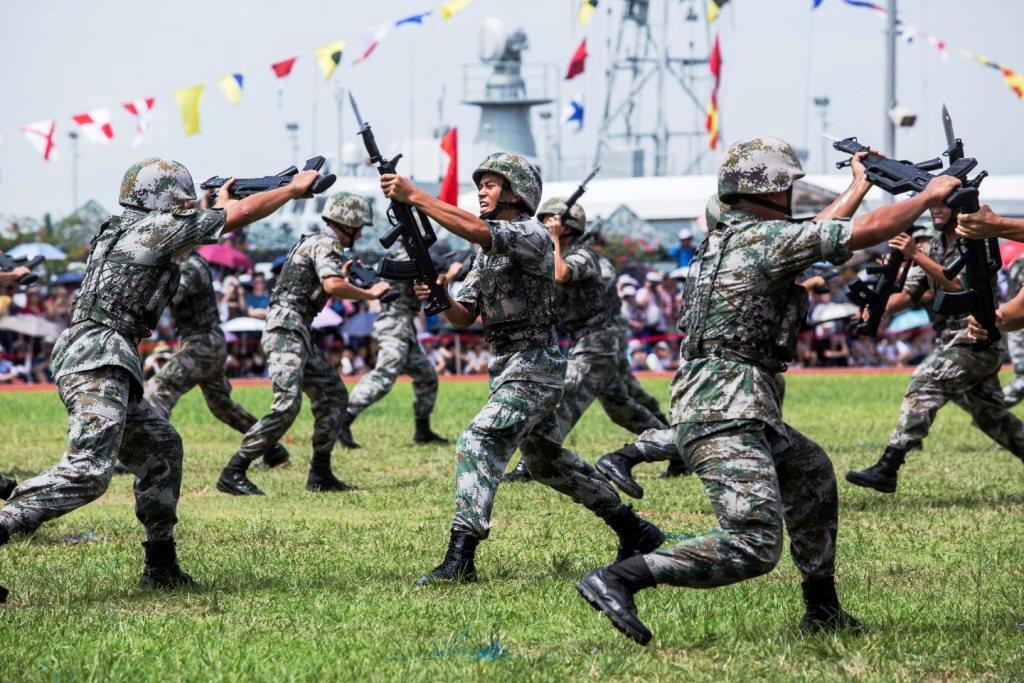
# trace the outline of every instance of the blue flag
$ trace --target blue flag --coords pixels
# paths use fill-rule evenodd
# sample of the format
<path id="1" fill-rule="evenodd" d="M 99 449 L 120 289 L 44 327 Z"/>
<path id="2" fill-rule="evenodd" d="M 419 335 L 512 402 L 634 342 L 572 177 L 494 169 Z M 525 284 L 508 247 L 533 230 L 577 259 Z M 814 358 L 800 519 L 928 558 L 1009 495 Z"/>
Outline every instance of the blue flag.
<path id="1" fill-rule="evenodd" d="M 563 123 L 568 124 L 576 121 L 576 132 L 582 131 L 584 123 L 584 115 L 585 109 L 582 100 L 582 96 L 578 95 L 570 100 L 563 110 Z"/>
<path id="2" fill-rule="evenodd" d="M 404 18 L 400 19 L 395 22 L 395 26 L 398 27 L 404 25 L 411 24 L 422 25 L 425 19 L 431 15 L 433 11 L 426 11 L 424 12 L 408 16 Z"/>

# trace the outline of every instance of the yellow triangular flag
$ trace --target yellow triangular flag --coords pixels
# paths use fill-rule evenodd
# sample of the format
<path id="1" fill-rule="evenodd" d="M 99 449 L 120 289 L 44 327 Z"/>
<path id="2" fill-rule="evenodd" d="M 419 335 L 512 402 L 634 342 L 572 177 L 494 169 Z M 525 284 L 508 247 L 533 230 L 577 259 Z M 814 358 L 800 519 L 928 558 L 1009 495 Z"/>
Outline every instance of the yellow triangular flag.
<path id="1" fill-rule="evenodd" d="M 597 4 L 597 0 L 581 0 L 577 14 L 577 18 L 581 25 L 585 27 L 590 23 L 595 13 Z"/>
<path id="2" fill-rule="evenodd" d="M 242 99 L 243 94 L 242 85 L 244 77 L 242 73 L 235 73 L 231 74 L 225 74 L 218 79 L 218 85 L 232 105 L 238 105 Z"/>
<path id="3" fill-rule="evenodd" d="M 456 14 L 462 11 L 470 4 L 472 0 L 452 0 L 441 5 L 440 12 L 443 19 L 449 20 Z"/>
<path id="4" fill-rule="evenodd" d="M 710 23 L 716 21 L 719 15 L 720 11 L 720 6 L 713 1 L 715 0 L 711 0 L 708 4 L 707 11 L 707 21 Z"/>
<path id="5" fill-rule="evenodd" d="M 177 89 L 173 91 L 173 95 L 179 107 L 181 113 L 185 135 L 196 135 L 200 130 L 200 121 L 199 108 L 205 84 L 196 85 Z"/>
<path id="6" fill-rule="evenodd" d="M 345 45 L 345 40 L 338 40 L 338 41 L 316 48 L 316 59 L 327 80 L 330 79 L 341 60 Z"/>

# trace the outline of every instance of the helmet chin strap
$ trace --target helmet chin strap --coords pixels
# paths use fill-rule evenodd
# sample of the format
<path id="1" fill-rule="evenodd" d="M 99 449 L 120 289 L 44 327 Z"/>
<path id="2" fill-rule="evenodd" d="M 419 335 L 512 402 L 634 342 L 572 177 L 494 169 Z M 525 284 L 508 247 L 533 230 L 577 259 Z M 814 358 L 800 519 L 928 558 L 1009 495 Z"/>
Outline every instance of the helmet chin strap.
<path id="1" fill-rule="evenodd" d="M 787 219 L 791 219 L 792 215 L 792 186 L 787 191 L 787 204 L 783 205 L 764 198 L 759 195 L 742 195 L 742 200 L 783 214 Z"/>

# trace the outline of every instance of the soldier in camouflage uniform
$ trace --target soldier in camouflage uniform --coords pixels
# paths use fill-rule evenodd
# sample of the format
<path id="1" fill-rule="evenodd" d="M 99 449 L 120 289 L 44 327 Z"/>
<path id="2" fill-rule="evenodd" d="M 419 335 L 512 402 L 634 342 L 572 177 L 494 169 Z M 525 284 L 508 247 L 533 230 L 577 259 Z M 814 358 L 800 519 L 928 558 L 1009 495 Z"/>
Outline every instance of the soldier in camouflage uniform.
<path id="1" fill-rule="evenodd" d="M 548 227 L 554 247 L 557 315 L 571 345 L 563 395 L 556 411 L 562 441 L 596 398 L 614 423 L 636 434 L 652 429 L 667 428 L 666 424 L 632 399 L 619 372 L 621 349 L 616 319 L 620 317 L 615 272 L 611 263 L 603 258 L 584 241 L 586 218 L 584 208 L 578 202 L 572 208 L 563 226 L 560 216 L 566 209 L 566 199 L 552 197 L 541 208 L 537 216 Z M 522 459 L 504 481 L 528 480 L 530 475 Z"/>
<path id="2" fill-rule="evenodd" d="M 1024 331 L 1012 331 L 1006 334 L 1008 352 L 1013 366 L 1013 378 L 1010 384 L 1003 389 L 1004 405 L 1011 407 L 1017 405 L 1024 397 Z M 1006 268 L 1007 298 L 1011 299 L 1024 288 L 1024 258 L 1018 258 Z"/>
<path id="3" fill-rule="evenodd" d="M 942 200 L 960 182 L 949 177 L 937 178 L 921 195 L 850 220 L 835 217 L 852 215 L 869 188 L 859 156 L 853 160 L 853 185 L 813 221 L 797 222 L 790 220 L 793 182 L 804 175 L 794 151 L 780 139 L 760 138 L 737 143 L 727 151 L 719 173 L 719 197 L 731 208 L 701 246 L 689 269 L 681 321 L 683 360 L 671 386 L 671 415 L 681 456 L 701 480 L 720 524 L 707 533 L 689 538 L 665 550 L 631 558 L 594 570 L 577 586 L 582 596 L 627 636 L 644 645 L 653 635 L 637 616 L 634 593 L 661 583 L 694 588 L 710 588 L 738 582 L 769 572 L 781 558 L 784 525 L 790 534 L 792 556 L 802 575 L 805 613 L 800 627 L 807 633 L 860 625 L 840 607 L 833 576 L 838 517 L 836 480 L 828 457 L 819 446 L 784 422 L 774 374 L 784 369 L 796 336 L 782 325 L 783 314 L 807 295 L 794 279 L 815 261 L 844 262 L 854 250 L 877 244 L 905 230 L 926 207 Z"/>
<path id="4" fill-rule="evenodd" d="M 461 289 L 444 315 L 457 328 L 469 327 L 480 314 L 493 355 L 489 365 L 489 400 L 459 438 L 456 448 L 456 509 L 447 552 L 441 564 L 419 581 L 420 585 L 442 580 L 475 581 L 476 575 L 474 560 L 477 543 L 488 536 L 493 501 L 502 472 L 518 446 L 534 479 L 565 494 L 603 518 L 619 536 L 621 557 L 652 550 L 664 542 L 663 534 L 621 502 L 615 490 L 574 453 L 562 447 L 555 410 L 562 394 L 567 362 L 557 348 L 555 332 L 555 292 L 553 247 L 546 230 L 533 217 L 541 196 L 541 179 L 537 168 L 516 154 L 500 153 L 487 156 L 473 173 L 482 210 L 479 217 L 440 201 L 398 175 L 384 174 L 380 180 L 386 197 L 412 205 L 456 235 L 483 247 Z M 416 283 L 417 294 L 422 300 L 430 295 L 426 284 Z"/>
<path id="5" fill-rule="evenodd" d="M 129 167 L 122 182 L 119 201 L 125 211 L 106 220 L 93 240 L 83 282 L 72 312 L 70 326 L 62 333 L 53 350 L 52 365 L 59 394 L 68 411 L 68 448 L 62 460 L 54 467 L 20 484 L 0 512 L 0 545 L 12 534 L 32 532 L 45 522 L 91 502 L 103 494 L 110 482 L 115 460 L 120 459 L 135 476 L 136 515 L 146 529 L 146 566 L 141 581 L 143 586 L 164 587 L 188 586 L 195 582 L 178 567 L 173 536 L 181 478 L 182 446 L 180 437 L 168 421 L 143 400 L 143 377 L 137 344 L 150 333 L 179 281 L 174 258 L 199 244 L 216 242 L 222 231 L 232 231 L 267 216 L 293 198 L 304 196 L 319 175 L 312 171 L 298 174 L 290 185 L 238 201 L 229 199 L 230 181 L 220 190 L 214 210 L 191 209 L 196 198 L 192 177 L 180 163 L 148 158 Z"/>
<path id="6" fill-rule="evenodd" d="M 225 338 L 221 327 L 209 264 L 198 252 L 192 251 L 179 264 L 179 284 L 170 304 L 180 341 L 178 350 L 147 383 L 144 398 L 162 417 L 169 419 L 174 406 L 183 395 L 198 385 L 212 414 L 225 424 L 244 434 L 256 421 L 255 417 L 231 398 L 231 386 L 223 369 L 227 355 Z M 268 456 L 268 464 L 281 464 L 288 460 L 287 450 L 277 443 Z"/>
<path id="7" fill-rule="evenodd" d="M 876 464 L 863 470 L 847 472 L 846 478 L 850 483 L 888 493 L 896 492 L 898 472 L 909 450 L 920 449 L 938 410 L 951 400 L 971 414 L 976 425 L 991 438 L 1024 461 L 1024 424 L 1005 407 L 998 377 L 1003 355 L 1002 345 L 994 344 L 982 349 L 975 349 L 967 332 L 967 315 L 946 317 L 934 312 L 933 321 L 937 334 L 935 348 L 915 370 L 901 406 L 897 425 L 890 436 L 887 447 Z M 961 291 L 964 280 L 947 281 L 942 269 L 958 255 L 954 245 L 956 222 L 949 207 L 939 206 L 930 209 L 937 234 L 932 242 L 931 253 L 937 260 L 918 250 L 913 239 L 903 234 L 892 241 L 891 246 L 900 249 L 913 264 L 902 292 L 893 294 L 888 303 L 887 313 L 894 313 L 918 302 L 929 292 L 934 296 L 941 290 Z"/>
<path id="8" fill-rule="evenodd" d="M 363 197 L 340 191 L 329 198 L 322 213 L 324 224 L 315 232 L 303 236 L 288 254 L 271 295 L 266 325 L 261 344 L 266 356 L 273 394 L 272 409 L 246 432 L 239 449 L 222 472 L 216 484 L 218 490 L 233 495 L 264 495 L 249 479 L 246 472 L 252 462 L 268 453 L 290 428 L 301 408 L 302 393 L 309 394 L 314 421 L 312 440 L 313 452 L 306 489 L 315 492 L 347 491 L 353 488 L 335 477 L 330 466 L 332 446 L 338 441 L 342 414 L 347 407 L 347 391 L 336 370 L 311 339 L 311 323 L 330 298 L 361 300 L 378 299 L 391 288 L 381 281 L 364 291 L 347 280 L 348 266 L 341 250 L 353 245 L 364 226 L 372 224 L 371 208 Z"/>
<path id="9" fill-rule="evenodd" d="M 430 418 L 436 402 L 438 383 L 436 371 L 419 344 L 414 322 L 421 307 L 410 282 L 392 282 L 392 291 L 399 291 L 398 299 L 382 304 L 380 314 L 373 326 L 373 333 L 377 340 L 377 359 L 373 369 L 362 377 L 353 389 L 345 412 L 342 417 L 340 441 L 348 448 L 359 448 L 351 435 L 350 426 L 357 416 L 368 407 L 385 396 L 392 388 L 399 374 L 407 374 L 411 377 L 414 397 L 413 406 L 415 420 L 414 443 L 448 443 L 445 439 L 433 432 L 430 426 Z M 394 249 L 391 257 L 396 260 L 408 260 L 404 247 Z"/>

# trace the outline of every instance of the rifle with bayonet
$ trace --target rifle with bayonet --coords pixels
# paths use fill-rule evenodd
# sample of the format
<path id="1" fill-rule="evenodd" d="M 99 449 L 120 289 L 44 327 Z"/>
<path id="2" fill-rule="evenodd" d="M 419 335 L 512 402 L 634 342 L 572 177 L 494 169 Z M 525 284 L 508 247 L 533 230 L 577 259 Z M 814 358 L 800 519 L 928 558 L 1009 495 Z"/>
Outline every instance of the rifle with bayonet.
<path id="1" fill-rule="evenodd" d="M 368 290 L 382 280 L 374 269 L 364 264 L 355 255 L 350 248 L 344 248 L 342 254 L 349 263 L 347 279 L 353 285 L 361 289 Z M 396 300 L 401 294 L 396 290 L 392 289 L 387 292 L 378 300 L 382 303 L 390 303 Z"/>
<path id="2" fill-rule="evenodd" d="M 438 239 L 428 217 L 419 209 L 415 210 L 407 204 L 392 199 L 386 214 L 392 229 L 378 240 L 385 249 L 390 249 L 399 237 L 410 260 L 404 261 L 385 258 L 378 264 L 377 274 L 384 279 L 404 281 L 416 280 L 426 285 L 430 290 L 430 297 L 423 302 L 425 315 L 435 315 L 449 309 L 451 305 L 444 287 L 438 284 L 438 272 L 428 250 Z M 402 153 L 391 159 L 385 159 L 380 152 L 369 124 L 363 121 L 353 96 L 349 91 L 349 100 L 359 126 L 359 131 L 371 163 L 375 165 L 380 175 L 396 173 L 397 162 L 401 159 Z"/>
<path id="3" fill-rule="evenodd" d="M 293 177 L 300 171 L 293 165 L 278 174 L 256 178 L 236 178 L 230 189 L 230 195 L 234 198 L 242 198 L 255 194 L 282 187 L 291 183 Z M 328 174 L 316 180 L 310 189 L 311 194 L 319 194 L 330 188 L 336 180 L 336 175 Z M 214 197 L 228 178 L 215 176 L 200 184 L 201 189 L 210 191 Z M 317 156 L 306 161 L 302 171 L 314 170 L 319 171 L 323 166 L 326 159 L 322 156 Z"/>
<path id="4" fill-rule="evenodd" d="M 976 348 L 984 348 L 1000 339 L 1001 335 L 995 325 L 996 298 L 994 276 L 1001 267 L 997 240 L 958 240 L 957 250 L 961 255 L 943 272 L 947 278 L 954 279 L 965 268 L 965 290 L 961 292 L 940 291 L 933 303 L 933 310 L 944 315 L 960 315 L 971 314 L 989 332 L 987 341 L 974 343 Z M 942 160 L 938 157 L 918 163 L 889 159 L 876 154 L 853 138 L 832 141 L 834 148 L 852 155 L 861 152 L 868 152 L 862 162 L 866 169 L 865 177 L 870 183 L 891 194 L 923 191 L 933 176 L 930 172 L 942 168 Z M 983 171 L 973 178 L 967 178 L 977 165 L 976 159 L 964 156 L 962 141 L 954 137 L 948 111 L 943 106 L 943 115 L 948 147 L 944 153 L 949 159 L 949 166 L 939 175 L 951 175 L 960 179 L 963 185 L 949 194 L 942 202 L 953 210 L 953 220 L 959 212 L 972 213 L 978 210 L 978 187 L 988 173 Z M 881 308 L 880 312 L 869 309 L 869 317 L 883 314 L 886 301 L 875 301 L 875 308 Z M 849 164 L 850 160 L 837 163 L 838 168 Z"/>
<path id="5" fill-rule="evenodd" d="M 45 258 L 40 255 L 30 259 L 26 256 L 12 257 L 0 251 L 0 272 L 13 272 L 16 268 L 25 267 L 31 270 L 40 264 L 44 262 Z M 19 279 L 18 284 L 23 287 L 27 287 L 33 285 L 39 280 L 39 276 L 34 273 L 30 273 Z"/>
<path id="6" fill-rule="evenodd" d="M 594 167 L 591 171 L 581 182 L 576 189 L 565 202 L 565 207 L 559 216 L 560 221 L 564 224 L 570 217 L 571 210 L 587 190 L 587 185 L 597 174 L 600 170 L 600 165 Z"/>
<path id="7" fill-rule="evenodd" d="M 903 290 L 912 262 L 907 261 L 903 253 L 895 248 L 889 250 L 883 262 L 870 264 L 866 267 L 867 279 L 855 279 L 847 286 L 847 295 L 850 301 L 868 312 L 867 318 L 855 322 L 852 327 L 853 332 L 858 335 L 877 338 L 880 325 L 888 303 L 890 296 Z M 917 226 L 908 229 L 907 234 L 912 234 Z"/>

